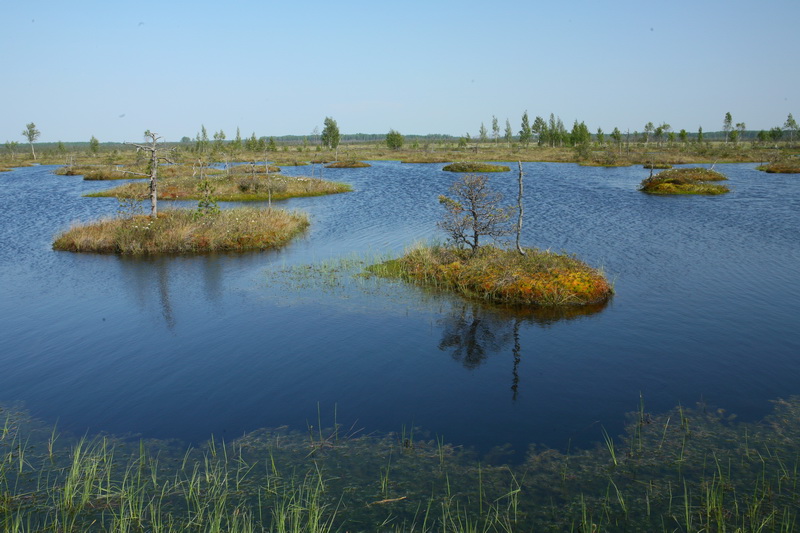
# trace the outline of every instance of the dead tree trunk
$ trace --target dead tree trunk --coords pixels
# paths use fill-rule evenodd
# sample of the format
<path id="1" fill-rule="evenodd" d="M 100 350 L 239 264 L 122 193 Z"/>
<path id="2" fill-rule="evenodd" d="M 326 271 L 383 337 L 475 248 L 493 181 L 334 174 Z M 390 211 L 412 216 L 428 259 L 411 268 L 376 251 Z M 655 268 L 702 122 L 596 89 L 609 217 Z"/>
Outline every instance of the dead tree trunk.
<path id="1" fill-rule="evenodd" d="M 150 138 L 150 145 L 142 145 L 134 143 L 124 143 L 134 146 L 139 150 L 149 151 L 151 156 L 150 158 L 149 181 L 149 192 L 151 207 L 150 218 L 157 218 L 157 171 L 159 159 L 158 153 L 159 149 L 157 144 L 161 137 L 147 129 L 145 136 Z"/>
<path id="2" fill-rule="evenodd" d="M 518 185 L 519 183 L 518 198 L 518 220 L 516 230 L 516 245 L 518 252 L 522 255 L 526 255 L 526 254 L 520 243 L 524 211 L 523 200 L 523 173 L 521 161 L 518 161 L 519 170 Z"/>

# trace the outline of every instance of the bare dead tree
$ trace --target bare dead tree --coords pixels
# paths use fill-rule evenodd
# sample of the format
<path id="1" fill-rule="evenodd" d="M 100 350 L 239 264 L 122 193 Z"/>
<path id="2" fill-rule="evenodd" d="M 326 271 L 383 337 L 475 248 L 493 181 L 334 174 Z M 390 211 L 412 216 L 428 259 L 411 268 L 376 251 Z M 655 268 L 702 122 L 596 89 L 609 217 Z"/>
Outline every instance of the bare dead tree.
<path id="1" fill-rule="evenodd" d="M 523 173 L 521 161 L 518 161 L 519 170 L 518 183 L 519 184 L 518 191 L 518 221 L 516 227 L 516 246 L 519 253 L 524 256 L 526 254 L 520 243 L 520 242 L 524 211 L 523 202 Z"/>
<path id="2" fill-rule="evenodd" d="M 163 152 L 165 149 L 158 146 L 158 141 L 162 138 L 156 133 L 147 130 L 144 135 L 150 138 L 150 145 L 124 142 L 137 148 L 137 151 L 143 151 L 150 152 L 150 162 L 148 174 L 126 171 L 126 173 L 149 177 L 149 194 L 151 206 L 150 218 L 157 218 L 157 172 L 159 160 L 171 161 L 167 158 L 163 156 L 159 157 L 159 151 Z"/>

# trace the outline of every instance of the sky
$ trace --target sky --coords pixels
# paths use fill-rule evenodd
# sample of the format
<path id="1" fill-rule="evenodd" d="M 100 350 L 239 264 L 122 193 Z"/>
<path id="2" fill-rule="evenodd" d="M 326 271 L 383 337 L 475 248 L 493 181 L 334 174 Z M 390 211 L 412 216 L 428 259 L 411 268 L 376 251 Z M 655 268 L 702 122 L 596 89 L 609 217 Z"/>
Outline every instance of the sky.
<path id="1" fill-rule="evenodd" d="M 204 125 L 210 135 L 221 130 L 232 140 L 238 127 L 242 136 L 310 135 L 328 116 L 335 119 L 342 133 L 381 133 L 478 135 L 482 122 L 491 133 L 492 117 L 497 117 L 502 134 L 507 119 L 517 133 L 523 113 L 546 118 L 553 112 L 570 129 L 576 119 L 593 131 L 642 131 L 647 122 L 670 124 L 674 131 L 721 131 L 725 113 L 754 131 L 783 125 L 790 112 L 800 119 L 800 72 L 796 57 L 800 4 L 797 0 L 553 1 L 407 0 L 403 2 L 351 1 L 150 1 L 25 0 L 5 2 L 0 12 L 0 141 L 26 142 L 21 131 L 32 121 L 41 132 L 39 142 L 140 141 L 148 128 L 169 141 L 195 137 Z"/>

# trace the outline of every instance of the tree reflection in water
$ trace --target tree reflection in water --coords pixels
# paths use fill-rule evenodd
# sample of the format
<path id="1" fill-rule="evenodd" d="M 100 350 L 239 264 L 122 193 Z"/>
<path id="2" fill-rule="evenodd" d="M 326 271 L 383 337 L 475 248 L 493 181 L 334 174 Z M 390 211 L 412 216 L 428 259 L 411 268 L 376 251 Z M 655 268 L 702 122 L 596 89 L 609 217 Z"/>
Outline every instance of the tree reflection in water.
<path id="1" fill-rule="evenodd" d="M 542 327 L 547 327 L 559 321 L 576 319 L 598 313 L 606 307 L 607 302 L 590 306 L 525 308 L 492 307 L 473 302 L 459 302 L 452 305 L 448 315 L 437 322 L 443 329 L 441 340 L 438 347 L 442 351 L 449 352 L 452 358 L 471 370 L 481 365 L 491 353 L 500 353 L 510 346 L 513 360 L 511 389 L 513 400 L 517 399 L 520 379 L 518 370 L 522 357 L 522 348 L 520 340 L 520 327 L 522 323 L 530 323 Z"/>

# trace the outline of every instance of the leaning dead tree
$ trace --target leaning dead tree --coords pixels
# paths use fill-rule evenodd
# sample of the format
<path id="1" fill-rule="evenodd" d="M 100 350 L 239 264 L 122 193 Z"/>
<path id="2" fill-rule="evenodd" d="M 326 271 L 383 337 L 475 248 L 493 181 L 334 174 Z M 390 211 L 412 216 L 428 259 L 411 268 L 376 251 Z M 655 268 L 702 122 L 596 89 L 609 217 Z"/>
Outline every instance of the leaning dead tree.
<path id="1" fill-rule="evenodd" d="M 147 130 L 144 135 L 150 138 L 150 144 L 148 145 L 133 143 L 125 143 L 136 147 L 138 151 L 145 151 L 150 152 L 149 174 L 126 171 L 126 173 L 149 177 L 149 194 L 151 206 L 151 218 L 157 218 L 157 172 L 159 160 L 171 162 L 168 158 L 159 155 L 160 150 L 162 152 L 167 149 L 158 147 L 158 142 L 161 138 L 158 134 Z"/>

